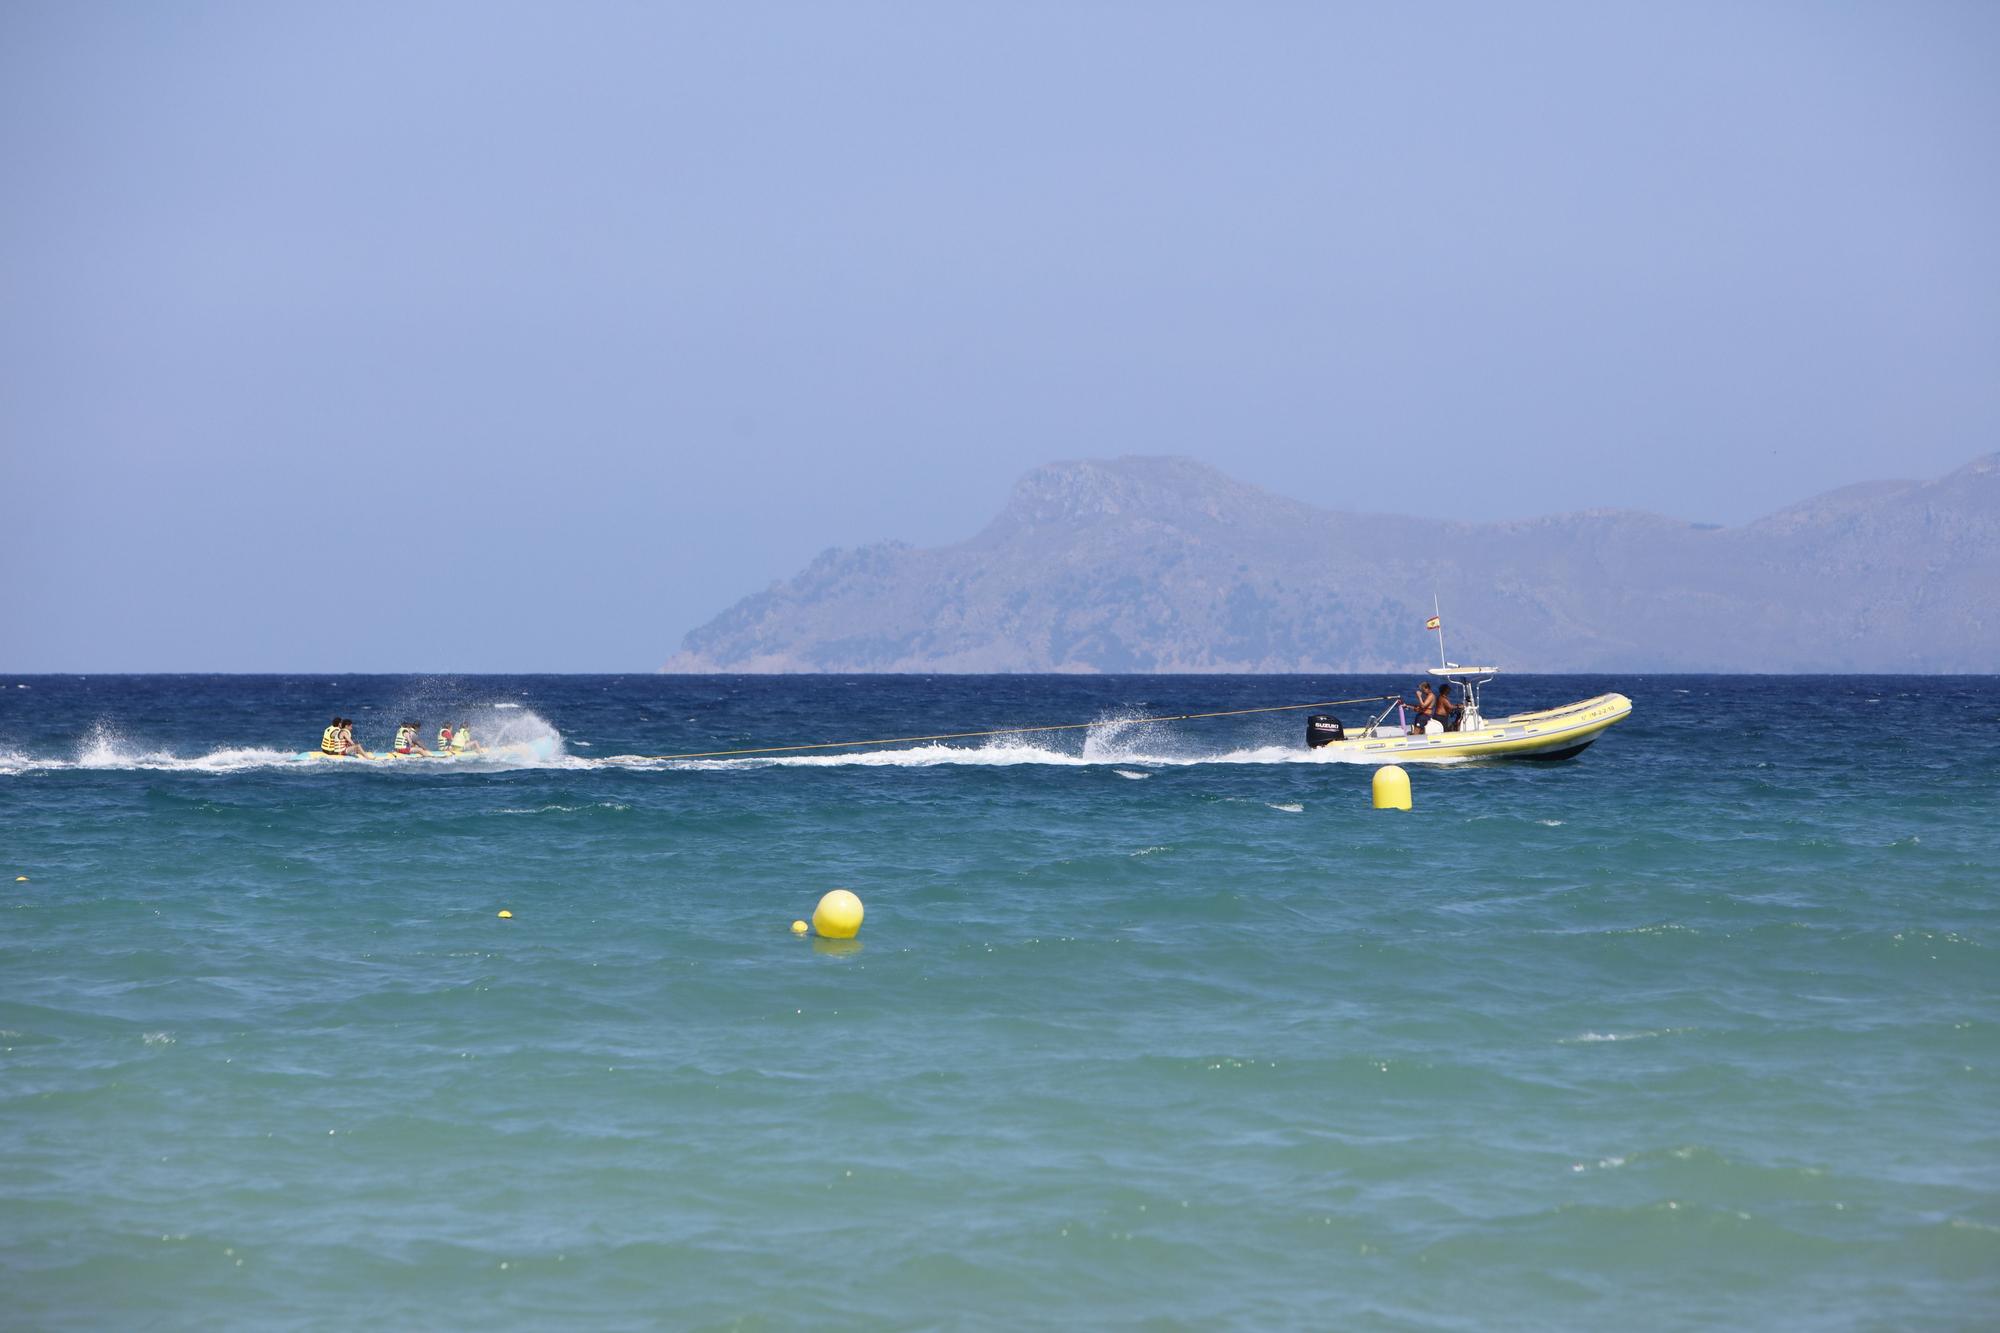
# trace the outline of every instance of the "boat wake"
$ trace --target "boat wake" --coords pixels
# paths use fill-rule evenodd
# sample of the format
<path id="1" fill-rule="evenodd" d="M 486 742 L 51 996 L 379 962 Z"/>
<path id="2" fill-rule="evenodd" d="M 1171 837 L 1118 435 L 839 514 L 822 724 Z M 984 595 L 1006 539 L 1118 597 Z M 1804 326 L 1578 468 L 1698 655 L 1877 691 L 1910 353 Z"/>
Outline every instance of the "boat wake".
<path id="1" fill-rule="evenodd" d="M 145 771 L 225 774 L 265 769 L 332 768 L 341 767 L 373 771 L 465 769 L 506 770 L 537 767 L 571 767 L 560 731 L 530 710 L 500 712 L 497 704 L 488 719 L 486 710 L 467 710 L 484 750 L 431 759 L 397 757 L 377 762 L 323 759 L 315 750 L 282 749 L 258 746 L 226 746 L 189 756 L 133 738 L 108 721 L 95 724 L 67 755 L 35 755 L 18 749 L 0 748 L 0 776 L 67 771 Z"/>
<path id="2" fill-rule="evenodd" d="M 772 768 L 1105 767 L 1126 778 L 1143 778 L 1148 770 L 1213 765 L 1377 764 L 1382 758 L 1279 743 L 1224 749 L 1201 749 L 1194 736 L 1165 724 L 1112 718 L 1089 728 L 1078 743 L 1066 745 L 1034 737 L 1010 736 L 975 744 L 935 742 L 813 753 L 677 758 L 635 754 L 587 756 L 569 754 L 569 744 L 589 749 L 590 741 L 568 741 L 555 727 L 529 709 L 501 710 L 474 712 L 474 731 L 487 749 L 443 759 L 398 758 L 377 762 L 323 759 L 313 751 L 251 746 L 223 747 L 191 756 L 131 739 L 109 724 L 100 723 L 66 756 L 38 756 L 12 749 L 0 749 L 0 776 L 57 771 L 153 771 L 225 774 L 264 769 L 412 772 L 521 770 L 723 771 Z M 1465 763 L 1461 757 L 1402 755 L 1396 763 Z"/>
<path id="3" fill-rule="evenodd" d="M 719 770 L 770 767 L 1006 767 L 1036 765 L 1083 768 L 1107 767 L 1122 777 L 1145 777 L 1145 773 L 1130 770 L 1190 767 L 1205 765 L 1375 765 L 1388 760 L 1280 744 L 1208 751 L 1144 744 L 1114 748 L 1085 746 L 1081 753 L 1051 747 L 1017 742 L 973 746 L 933 744 L 868 752 L 708 759 L 658 759 L 641 756 L 616 756 L 584 761 L 585 765 L 639 768 Z M 1460 757 L 1398 756 L 1394 762 L 1447 764 L 1467 762 Z"/>

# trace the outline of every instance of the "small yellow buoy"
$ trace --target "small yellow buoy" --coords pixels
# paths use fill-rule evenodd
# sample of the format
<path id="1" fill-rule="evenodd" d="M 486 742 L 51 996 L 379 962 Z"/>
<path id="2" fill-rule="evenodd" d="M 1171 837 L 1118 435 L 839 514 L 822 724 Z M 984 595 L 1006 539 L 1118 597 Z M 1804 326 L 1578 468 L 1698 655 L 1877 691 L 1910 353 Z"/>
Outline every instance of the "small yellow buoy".
<path id="1" fill-rule="evenodd" d="M 1407 774 L 1400 766 L 1388 765 L 1376 769 L 1372 781 L 1372 793 L 1374 809 L 1394 809 L 1407 811 L 1412 808 L 1410 782 Z"/>
<path id="2" fill-rule="evenodd" d="M 863 921 L 864 911 L 862 902 L 855 894 L 845 889 L 835 889 L 823 896 L 813 913 L 812 922 L 814 930 L 823 937 L 834 939 L 850 939 L 856 935 Z"/>
<path id="3" fill-rule="evenodd" d="M 511 919 L 513 915 L 511 911 L 506 909 L 501 909 L 497 914 L 498 917 L 504 919 Z"/>
<path id="4" fill-rule="evenodd" d="M 28 882 L 29 877 L 22 875 L 16 877 L 16 882 L 21 883 Z"/>
<path id="5" fill-rule="evenodd" d="M 806 934 L 808 927 L 806 922 L 802 920 L 795 920 L 791 925 L 790 929 L 793 934 L 798 935 L 802 935 Z"/>

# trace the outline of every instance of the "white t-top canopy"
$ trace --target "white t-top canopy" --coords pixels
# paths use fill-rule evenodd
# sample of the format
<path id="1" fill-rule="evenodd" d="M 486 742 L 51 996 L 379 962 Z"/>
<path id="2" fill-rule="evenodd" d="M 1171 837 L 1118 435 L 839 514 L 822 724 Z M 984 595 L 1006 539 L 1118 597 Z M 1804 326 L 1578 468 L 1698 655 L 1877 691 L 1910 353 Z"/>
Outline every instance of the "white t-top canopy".
<path id="1" fill-rule="evenodd" d="M 1481 676 L 1489 676 L 1497 674 L 1499 668 L 1487 666 L 1461 666 L 1457 664 L 1451 664 L 1445 667 L 1427 669 L 1428 673 L 1445 677 L 1474 675 Z"/>

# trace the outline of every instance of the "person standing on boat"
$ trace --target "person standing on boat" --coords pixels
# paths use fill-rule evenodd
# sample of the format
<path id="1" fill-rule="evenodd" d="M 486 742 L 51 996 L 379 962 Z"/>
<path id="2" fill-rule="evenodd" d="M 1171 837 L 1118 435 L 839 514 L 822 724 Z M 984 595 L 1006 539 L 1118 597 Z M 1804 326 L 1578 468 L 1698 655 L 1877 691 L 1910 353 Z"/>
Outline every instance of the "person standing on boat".
<path id="1" fill-rule="evenodd" d="M 1424 681 L 1419 684 L 1416 694 L 1414 731 L 1420 733 L 1426 730 L 1426 724 L 1434 716 L 1435 698 L 1430 682 Z"/>

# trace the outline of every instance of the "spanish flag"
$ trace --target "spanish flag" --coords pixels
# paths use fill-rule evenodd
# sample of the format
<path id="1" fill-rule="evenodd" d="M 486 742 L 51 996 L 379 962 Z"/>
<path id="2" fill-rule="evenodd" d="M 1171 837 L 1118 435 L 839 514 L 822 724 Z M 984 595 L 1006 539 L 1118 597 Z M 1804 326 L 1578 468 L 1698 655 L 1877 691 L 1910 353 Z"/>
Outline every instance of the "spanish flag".
<path id="1" fill-rule="evenodd" d="M 1426 621 L 1425 628 L 1428 631 L 1434 631 L 1440 628 L 1441 622 L 1439 617 L 1433 616 Z"/>

